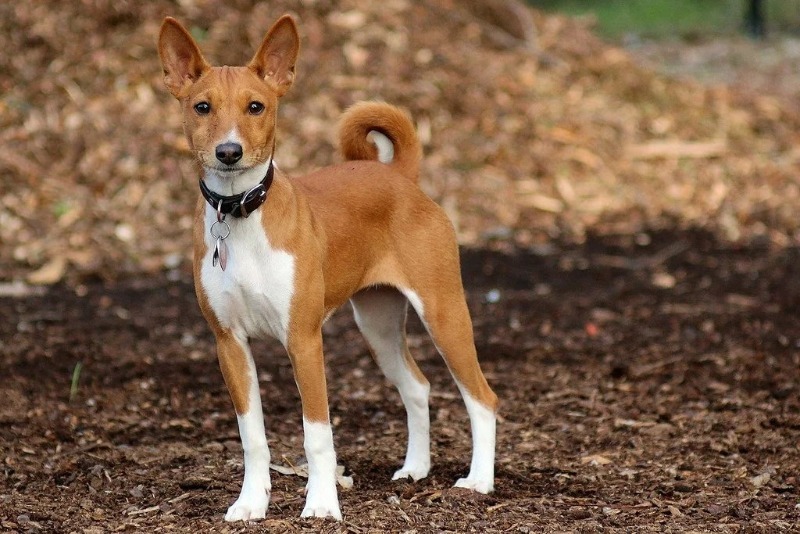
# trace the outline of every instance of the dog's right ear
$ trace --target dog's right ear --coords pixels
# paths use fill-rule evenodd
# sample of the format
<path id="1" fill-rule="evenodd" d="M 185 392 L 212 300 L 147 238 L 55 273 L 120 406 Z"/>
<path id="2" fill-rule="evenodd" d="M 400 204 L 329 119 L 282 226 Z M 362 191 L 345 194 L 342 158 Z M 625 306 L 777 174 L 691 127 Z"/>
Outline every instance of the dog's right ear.
<path id="1" fill-rule="evenodd" d="M 171 17 L 166 17 L 161 27 L 158 44 L 158 49 L 164 74 L 164 83 L 169 90 L 176 98 L 180 98 L 184 91 L 204 73 L 211 68 L 202 55 L 198 46 L 187 30 L 176 20 Z"/>

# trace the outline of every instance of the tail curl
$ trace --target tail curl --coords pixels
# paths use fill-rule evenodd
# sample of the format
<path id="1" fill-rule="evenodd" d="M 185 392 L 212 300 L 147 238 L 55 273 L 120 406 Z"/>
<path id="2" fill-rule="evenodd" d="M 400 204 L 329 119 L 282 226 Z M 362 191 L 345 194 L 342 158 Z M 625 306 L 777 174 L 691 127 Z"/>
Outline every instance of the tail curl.
<path id="1" fill-rule="evenodd" d="M 407 113 L 399 108 L 383 102 L 360 102 L 349 108 L 341 117 L 338 130 L 340 150 L 345 160 L 377 160 L 392 166 L 411 181 L 419 183 L 419 166 L 422 154 L 422 150 L 411 119 Z"/>

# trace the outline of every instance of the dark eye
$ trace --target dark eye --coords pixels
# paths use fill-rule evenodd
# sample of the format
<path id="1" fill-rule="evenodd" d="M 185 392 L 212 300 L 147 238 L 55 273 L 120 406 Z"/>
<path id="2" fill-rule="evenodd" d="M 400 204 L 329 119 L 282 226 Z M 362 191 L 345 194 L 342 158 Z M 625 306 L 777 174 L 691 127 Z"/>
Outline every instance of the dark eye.
<path id="1" fill-rule="evenodd" d="M 211 109 L 210 103 L 203 101 L 194 105 L 194 109 L 198 114 L 203 115 L 210 113 Z"/>
<path id="2" fill-rule="evenodd" d="M 261 102 L 253 101 L 248 106 L 248 112 L 252 115 L 259 115 L 264 111 L 265 107 Z"/>

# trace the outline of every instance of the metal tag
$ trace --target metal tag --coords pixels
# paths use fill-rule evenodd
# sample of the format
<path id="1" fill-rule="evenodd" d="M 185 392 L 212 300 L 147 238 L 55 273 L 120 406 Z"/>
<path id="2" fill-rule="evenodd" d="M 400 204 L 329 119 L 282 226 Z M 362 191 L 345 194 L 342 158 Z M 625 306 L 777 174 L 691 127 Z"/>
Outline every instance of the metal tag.
<path id="1" fill-rule="evenodd" d="M 212 266 L 216 267 L 218 263 L 224 272 L 227 264 L 228 254 L 228 249 L 225 240 L 230 234 L 230 227 L 225 221 L 225 215 L 221 213 L 222 201 L 220 200 L 217 209 L 217 221 L 213 223 L 210 229 L 211 236 L 216 240 L 214 250 L 212 257 Z"/>
<path id="2" fill-rule="evenodd" d="M 228 255 L 228 247 L 223 238 L 217 238 L 212 258 L 212 266 L 216 267 L 218 263 L 223 271 L 226 269 Z"/>

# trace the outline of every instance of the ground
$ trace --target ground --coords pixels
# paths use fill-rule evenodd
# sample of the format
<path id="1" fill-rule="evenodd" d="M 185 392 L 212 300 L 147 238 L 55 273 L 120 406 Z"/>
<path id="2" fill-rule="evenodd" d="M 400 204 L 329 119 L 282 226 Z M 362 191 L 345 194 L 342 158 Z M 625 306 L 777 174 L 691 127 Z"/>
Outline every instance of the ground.
<path id="1" fill-rule="evenodd" d="M 470 446 L 466 413 L 444 365 L 414 316 L 408 324 L 411 348 L 432 385 L 433 467 L 429 478 L 415 483 L 389 481 L 405 450 L 405 418 L 397 396 L 380 375 L 345 308 L 325 326 L 331 411 L 339 462 L 353 478 L 354 488 L 339 491 L 345 521 L 301 520 L 303 478 L 273 472 L 273 496 L 266 521 L 225 524 L 222 515 L 238 494 L 243 468 L 235 417 L 214 357 L 212 338 L 199 313 L 187 271 L 52 289 L 0 299 L 0 350 L 4 375 L 0 398 L 0 524 L 3 530 L 26 532 L 192 531 L 397 532 L 703 531 L 708 532 L 777 531 L 799 528 L 800 402 L 797 395 L 800 376 L 800 255 L 796 248 L 722 244 L 704 230 L 654 231 L 632 235 L 590 236 L 583 245 L 552 244 L 525 251 L 500 246 L 463 250 L 462 265 L 482 366 L 501 400 L 498 430 L 496 491 L 488 497 L 450 488 L 467 471 Z M 299 401 L 288 361 L 279 344 L 255 344 L 273 462 L 286 467 L 303 462 Z M 76 363 L 83 364 L 72 389 Z"/>

